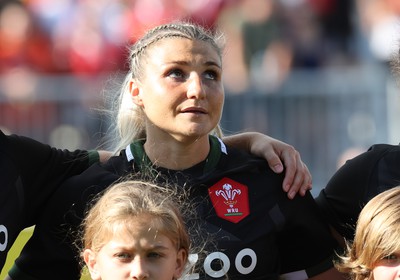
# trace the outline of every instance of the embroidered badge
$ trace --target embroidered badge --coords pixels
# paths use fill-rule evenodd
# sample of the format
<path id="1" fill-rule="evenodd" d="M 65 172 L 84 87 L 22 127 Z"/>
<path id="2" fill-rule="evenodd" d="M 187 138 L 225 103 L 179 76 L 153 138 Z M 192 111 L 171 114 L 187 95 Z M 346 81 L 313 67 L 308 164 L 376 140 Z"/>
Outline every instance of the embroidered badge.
<path id="1" fill-rule="evenodd" d="M 248 188 L 244 185 L 231 179 L 225 177 L 208 189 L 209 195 L 213 204 L 214 208 L 216 212 L 219 217 L 234 223 L 237 223 L 249 215 Z"/>

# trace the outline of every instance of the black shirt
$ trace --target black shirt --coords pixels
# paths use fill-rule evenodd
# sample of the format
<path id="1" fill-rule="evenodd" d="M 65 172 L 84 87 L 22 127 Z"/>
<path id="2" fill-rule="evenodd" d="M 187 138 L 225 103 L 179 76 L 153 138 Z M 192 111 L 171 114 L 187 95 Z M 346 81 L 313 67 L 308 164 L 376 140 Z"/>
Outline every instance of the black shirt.
<path id="1" fill-rule="evenodd" d="M 229 279 L 278 279 L 280 274 L 296 271 L 304 277 L 311 277 L 332 267 L 332 255 L 335 244 L 326 225 L 322 220 L 312 196 L 308 193 L 305 197 L 297 197 L 293 200 L 289 200 L 281 188 L 283 176 L 275 174 L 267 165 L 264 159 L 259 159 L 233 149 L 227 150 L 224 144 L 211 136 L 211 150 L 205 161 L 186 170 L 178 171 L 156 168 L 159 180 L 172 181 L 189 190 L 201 205 L 196 208 L 208 232 L 213 234 L 219 252 L 209 252 L 204 263 L 204 271 L 199 271 L 201 279 L 222 279 L 222 269 L 228 270 Z M 150 162 L 146 156 L 141 142 L 135 142 L 118 156 L 112 158 L 105 164 L 95 164 L 82 173 L 66 181 L 54 197 L 46 211 L 47 215 L 38 223 L 32 236 L 13 269 L 11 275 L 14 280 L 25 279 L 50 279 L 54 277 L 67 280 L 79 279 L 79 268 L 78 253 L 70 244 L 75 240 L 66 238 L 66 232 L 76 232 L 91 198 L 122 177 L 145 171 L 149 166 Z M 214 264 L 216 259 L 222 262 L 222 267 Z"/>
<path id="2" fill-rule="evenodd" d="M 323 211 L 330 224 L 343 236 L 350 242 L 354 237 L 355 226 L 360 212 L 364 205 L 372 198 L 378 194 L 393 187 L 400 185 L 400 145 L 377 144 L 372 146 L 365 152 L 348 161 L 332 176 L 327 185 L 320 193 L 316 199 L 319 206 Z"/>
<path id="3" fill-rule="evenodd" d="M 6 136 L 0 129 L 0 247 L 0 268 L 4 265 L 8 251 L 20 232 L 25 228 L 34 225 L 42 213 L 45 204 L 63 181 L 70 176 L 78 174 L 87 168 L 92 161 L 98 161 L 98 157 L 97 153 L 91 153 L 90 158 L 87 151 L 80 151 L 70 152 L 66 150 L 56 149 L 26 137 L 14 135 Z"/>

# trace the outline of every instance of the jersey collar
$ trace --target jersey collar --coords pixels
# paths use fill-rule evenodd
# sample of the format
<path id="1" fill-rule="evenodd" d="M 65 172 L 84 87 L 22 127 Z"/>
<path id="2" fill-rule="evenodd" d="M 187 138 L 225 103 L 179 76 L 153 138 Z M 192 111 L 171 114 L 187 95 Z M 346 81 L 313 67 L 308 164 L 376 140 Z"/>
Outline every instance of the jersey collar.
<path id="1" fill-rule="evenodd" d="M 125 151 L 128 162 L 134 161 L 134 165 L 140 170 L 154 170 L 154 167 L 144 150 L 145 139 L 139 139 L 128 145 Z M 209 135 L 210 147 L 210 151 L 205 161 L 203 172 L 204 174 L 209 172 L 214 169 L 217 165 L 220 159 L 222 153 L 227 154 L 227 149 L 225 145 L 220 138 Z"/>

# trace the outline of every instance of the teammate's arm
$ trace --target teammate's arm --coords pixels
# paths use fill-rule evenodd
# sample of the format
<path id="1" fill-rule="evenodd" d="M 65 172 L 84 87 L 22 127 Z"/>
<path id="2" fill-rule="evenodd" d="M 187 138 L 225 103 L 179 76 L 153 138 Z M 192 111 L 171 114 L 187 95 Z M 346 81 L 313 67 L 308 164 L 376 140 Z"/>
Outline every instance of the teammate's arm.
<path id="1" fill-rule="evenodd" d="M 269 136 L 255 132 L 247 132 L 239 134 L 224 137 L 223 139 L 226 144 L 249 152 L 257 156 L 265 158 L 273 171 L 277 173 L 282 173 L 286 168 L 283 184 L 283 190 L 288 193 L 288 198 L 294 198 L 298 191 L 303 197 L 307 190 L 310 190 L 312 186 L 312 177 L 305 163 L 301 159 L 299 152 L 292 146 Z M 99 151 L 100 161 L 103 162 L 107 161 L 112 154 L 111 152 L 103 151 Z"/>
<path id="2" fill-rule="evenodd" d="M 255 155 L 266 159 L 270 167 L 274 172 L 279 173 L 283 172 L 285 169 L 285 177 L 283 183 L 283 190 L 288 193 L 288 198 L 294 198 L 298 191 L 303 197 L 305 193 L 312 188 L 312 177 L 305 163 L 301 159 L 299 152 L 292 146 L 269 136 L 255 132 L 247 132 L 239 134 L 224 137 L 223 139 L 226 144 L 249 152 Z"/>

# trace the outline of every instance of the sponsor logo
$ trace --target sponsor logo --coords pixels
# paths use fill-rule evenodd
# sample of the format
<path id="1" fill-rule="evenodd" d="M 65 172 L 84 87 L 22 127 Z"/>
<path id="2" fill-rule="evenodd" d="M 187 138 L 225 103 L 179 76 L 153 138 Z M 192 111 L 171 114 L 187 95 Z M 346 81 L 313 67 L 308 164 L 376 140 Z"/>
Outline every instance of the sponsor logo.
<path id="1" fill-rule="evenodd" d="M 211 187 L 208 190 L 214 208 L 218 216 L 223 219 L 230 221 L 230 222 L 237 223 L 249 215 L 248 189 L 247 186 L 228 178 L 223 178 Z"/>
<path id="2" fill-rule="evenodd" d="M 7 229 L 4 225 L 0 225 L 0 251 L 5 251 L 7 247 L 8 241 L 8 233 Z M 4 235 L 4 239 L 3 237 Z"/>
<path id="3" fill-rule="evenodd" d="M 257 255 L 251 248 L 245 248 L 238 252 L 233 265 L 231 262 L 227 255 L 221 252 L 214 252 L 210 254 L 205 258 L 203 266 L 205 272 L 209 277 L 214 278 L 220 278 L 228 274 L 231 267 L 232 264 L 241 275 L 245 275 L 249 274 L 255 269 L 257 262 Z M 194 266 L 199 259 L 197 254 L 191 254 L 189 257 L 189 262 L 191 266 Z M 184 280 L 195 279 L 200 279 L 199 273 L 192 273 L 194 274 L 187 275 L 183 278 Z M 218 261 L 223 265 L 217 270 L 212 267 L 212 262 Z M 243 266 L 242 261 L 246 257 L 251 259 L 251 263 L 247 266 Z"/>

